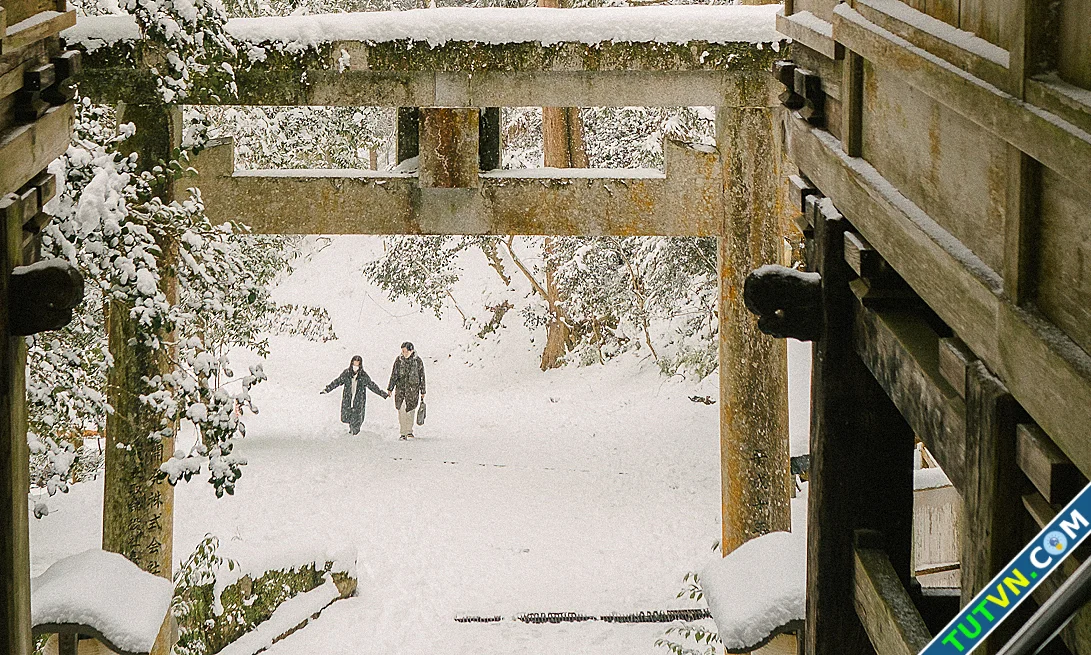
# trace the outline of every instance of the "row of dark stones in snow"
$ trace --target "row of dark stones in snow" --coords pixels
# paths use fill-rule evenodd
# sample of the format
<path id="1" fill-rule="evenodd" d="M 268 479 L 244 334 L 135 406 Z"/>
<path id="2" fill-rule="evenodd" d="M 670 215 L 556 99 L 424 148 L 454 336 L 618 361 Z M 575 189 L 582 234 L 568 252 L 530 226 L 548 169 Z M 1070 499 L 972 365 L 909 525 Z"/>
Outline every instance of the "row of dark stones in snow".
<path id="1" fill-rule="evenodd" d="M 707 609 L 673 609 L 643 612 L 594 616 L 570 612 L 528 613 L 515 616 L 513 620 L 535 624 L 593 621 L 597 620 L 606 622 L 619 623 L 665 623 L 679 620 L 686 621 L 693 621 L 712 617 Z M 503 616 L 459 616 L 455 618 L 455 622 L 468 623 L 490 623 L 504 621 Z"/>

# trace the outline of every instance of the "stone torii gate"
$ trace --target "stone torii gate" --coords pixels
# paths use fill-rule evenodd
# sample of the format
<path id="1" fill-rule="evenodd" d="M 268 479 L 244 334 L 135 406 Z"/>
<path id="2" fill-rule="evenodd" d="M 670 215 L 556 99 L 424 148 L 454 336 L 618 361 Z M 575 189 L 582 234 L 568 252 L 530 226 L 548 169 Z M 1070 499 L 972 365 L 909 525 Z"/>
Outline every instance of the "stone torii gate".
<path id="1" fill-rule="evenodd" d="M 235 171 L 231 139 L 213 143 L 195 159 L 196 177 L 179 182 L 177 190 L 200 188 L 211 220 L 239 219 L 258 233 L 686 236 L 719 238 L 721 427 L 724 552 L 728 552 L 756 535 L 791 528 L 785 344 L 760 334 L 741 300 L 744 276 L 759 265 L 782 261 L 787 227 L 778 92 L 770 72 L 783 42 L 681 43 L 634 42 L 488 43 L 452 40 L 438 46 L 414 40 L 344 40 L 312 44 L 300 55 L 255 35 L 252 28 L 246 36 L 267 51 L 265 60 L 237 70 L 238 97 L 228 102 L 204 93 L 190 99 L 194 104 L 372 106 L 420 109 L 399 112 L 399 160 L 419 153 L 419 174 L 316 170 Z M 585 169 L 499 170 L 499 123 L 494 107 L 715 106 L 717 111 L 716 148 L 664 143 L 665 172 L 622 172 Z M 151 73 L 130 63 L 147 59 L 139 40 L 117 40 L 118 28 L 89 18 L 65 35 L 87 48 L 80 92 L 100 103 L 123 103 L 126 121 L 135 121 L 142 159 L 153 160 L 180 144 L 180 108 L 158 105 Z M 163 488 L 162 502 L 126 511 L 156 514 L 169 536 L 169 488 Z M 140 563 L 145 553 L 123 553 Z"/>

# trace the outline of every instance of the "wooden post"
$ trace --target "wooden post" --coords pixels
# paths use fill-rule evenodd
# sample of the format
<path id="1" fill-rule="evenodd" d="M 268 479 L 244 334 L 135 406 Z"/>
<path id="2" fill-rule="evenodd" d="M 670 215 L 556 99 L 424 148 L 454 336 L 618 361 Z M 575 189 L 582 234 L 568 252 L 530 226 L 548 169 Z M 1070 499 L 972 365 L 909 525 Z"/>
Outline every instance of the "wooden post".
<path id="1" fill-rule="evenodd" d="M 912 470 L 913 432 L 857 354 L 853 342 L 854 313 L 860 310 L 849 283 L 853 273 L 844 258 L 844 234 L 848 223 L 827 205 L 823 212 L 815 196 L 806 201 L 815 225 L 815 268 L 822 276 L 823 328 L 813 347 L 811 444 L 808 534 L 808 583 L 805 652 L 813 654 L 871 655 L 874 651 L 853 605 L 853 533 L 861 528 L 881 532 L 892 567 L 904 585 L 909 584 L 912 528 Z"/>
<path id="2" fill-rule="evenodd" d="M 961 598 L 964 606 L 1021 550 L 1024 540 L 1021 517 L 1025 514 L 1021 498 L 1023 478 L 1018 463 L 1016 444 L 1017 424 L 1023 420 L 1021 409 L 1001 381 L 991 374 L 980 360 L 974 360 L 966 368 L 966 443 L 961 569 Z M 1020 621 L 1009 621 L 999 627 L 986 643 L 982 654 L 995 653 L 1014 632 Z"/>
<path id="3" fill-rule="evenodd" d="M 0 216 L 8 216 L 0 228 L 0 286 L 0 331 L 0 652 L 16 655 L 28 655 L 34 650 L 31 636 L 30 599 L 28 503 L 29 485 L 29 456 L 26 438 L 27 423 L 25 400 L 26 347 L 24 338 L 11 335 L 8 323 L 7 303 L 13 300 L 9 294 L 12 269 L 22 263 L 22 228 L 21 213 L 12 212 L 10 216 L 0 211 Z"/>
<path id="4" fill-rule="evenodd" d="M 111 302 L 107 311 L 108 348 L 114 361 L 107 378 L 107 397 L 115 411 L 107 417 L 102 549 L 120 553 L 146 571 L 170 579 L 172 575 L 172 553 L 174 488 L 164 481 L 154 482 L 161 464 L 173 454 L 174 438 L 152 439 L 148 435 L 162 429 L 162 417 L 140 402 L 138 395 L 144 391 L 142 379 L 171 371 L 170 352 L 163 347 L 156 351 L 134 341 L 138 327 L 129 317 L 129 308 L 125 303 Z M 166 106 L 124 106 L 119 113 L 119 122 L 133 122 L 137 133 L 124 143 L 140 156 L 139 167 L 146 169 L 168 160 L 180 142 L 181 114 L 179 108 Z M 177 300 L 177 282 L 168 270 L 177 251 L 177 243 L 158 243 L 163 252 L 160 262 L 161 288 L 171 303 Z M 172 198 L 173 190 L 169 184 L 154 191 L 168 203 Z M 162 335 L 165 341 L 172 342 L 172 335 Z"/>
<path id="5" fill-rule="evenodd" d="M 769 108 L 719 108 L 717 112 L 717 139 L 723 160 L 725 220 L 718 248 L 720 277 L 720 356 L 721 446 L 723 508 L 723 551 L 725 555 L 752 538 L 772 531 L 791 530 L 790 501 L 791 494 L 787 388 L 787 343 L 759 333 L 756 320 L 743 305 L 742 292 L 746 276 L 760 265 L 780 262 L 783 249 L 783 208 L 780 203 L 782 182 L 780 150 L 775 137 L 776 110 Z"/>

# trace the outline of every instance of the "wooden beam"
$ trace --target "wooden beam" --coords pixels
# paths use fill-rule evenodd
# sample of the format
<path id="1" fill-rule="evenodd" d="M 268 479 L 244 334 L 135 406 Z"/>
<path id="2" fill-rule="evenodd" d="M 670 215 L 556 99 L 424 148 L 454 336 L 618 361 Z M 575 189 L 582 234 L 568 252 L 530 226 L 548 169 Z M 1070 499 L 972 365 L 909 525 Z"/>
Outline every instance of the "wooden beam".
<path id="1" fill-rule="evenodd" d="M 207 147 L 192 163 L 199 173 L 178 183 L 179 190 L 197 186 L 207 202 L 207 212 L 214 221 L 239 220 L 260 233 L 328 234 L 487 234 L 714 236 L 721 232 L 723 199 L 720 155 L 713 149 L 694 149 L 668 140 L 664 147 L 666 175 L 644 172 L 628 178 L 616 177 L 617 172 L 554 170 L 544 177 L 540 171 L 495 171 L 479 175 L 480 187 L 460 199 L 474 206 L 472 217 L 442 212 L 458 199 L 418 196 L 417 179 L 411 175 L 374 174 L 370 171 L 235 171 L 230 141 Z M 294 199 L 312 199 L 304 211 Z"/>
<path id="2" fill-rule="evenodd" d="M 1051 116 L 979 78 L 919 48 L 868 20 L 843 3 L 834 12 L 834 35 L 836 39 L 874 63 L 895 71 L 907 83 L 1062 175 L 1080 188 L 1091 189 L 1091 135 L 1057 116 Z"/>
<path id="3" fill-rule="evenodd" d="M 1008 165 L 1008 182 L 1006 189 L 1004 228 L 1003 279 L 1004 290 L 1011 302 L 1021 305 L 1032 299 L 1036 288 L 1035 273 L 1037 266 L 1035 251 L 1038 246 L 1039 200 L 1041 196 L 1041 167 L 1037 162 L 1015 147 L 1007 145 Z"/>
<path id="4" fill-rule="evenodd" d="M 965 407 L 957 393 L 942 376 L 939 369 L 938 350 L 939 336 L 919 313 L 912 311 L 872 311 L 861 306 L 857 308 L 854 335 L 855 350 L 917 435 L 924 443 L 955 487 L 961 491 L 965 477 Z"/>
<path id="5" fill-rule="evenodd" d="M 388 107 L 455 106 L 515 107 L 520 106 L 646 106 L 653 107 L 694 106 L 779 106 L 767 68 L 736 71 L 710 70 L 544 70 L 530 71 L 468 70 L 447 72 L 441 82 L 436 71 L 376 70 L 333 70 L 301 66 L 284 69 L 237 69 L 238 98 L 216 97 L 198 89 L 189 100 L 195 104 L 273 106 L 384 106 Z M 85 69 L 79 76 L 80 90 L 98 104 L 149 103 L 158 99 L 153 76 L 126 68 L 96 68 L 94 54 L 87 54 Z"/>
<path id="6" fill-rule="evenodd" d="M 993 85 L 1004 88 L 1009 76 L 1008 66 L 1009 52 L 1000 47 L 992 44 L 978 36 L 971 35 L 930 15 L 896 0 L 857 0 L 853 6 L 863 17 L 885 30 Z"/>
<path id="7" fill-rule="evenodd" d="M 866 541 L 854 548 L 854 606 L 876 652 L 885 655 L 917 655 L 931 640 L 931 635 L 901 580 L 894 570 L 885 552 Z"/>
<path id="8" fill-rule="evenodd" d="M 76 12 L 74 10 L 65 12 L 53 11 L 44 11 L 13 25 L 8 25 L 0 44 L 0 54 L 6 54 L 30 45 L 38 41 L 58 35 L 62 31 L 76 24 Z"/>
<path id="9" fill-rule="evenodd" d="M 948 337 L 939 339 L 938 357 L 940 374 L 956 392 L 960 398 L 965 398 L 966 390 L 966 369 L 976 358 L 957 337 Z"/>
<path id="10" fill-rule="evenodd" d="M 1038 426 L 1032 423 L 1022 423 L 1017 426 L 1016 437 L 1016 453 L 1018 465 L 1043 496 L 1047 503 L 1065 505 L 1087 484 L 1087 480 L 1072 463 Z"/>
<path id="11" fill-rule="evenodd" d="M 776 20 L 776 28 L 778 32 L 807 47 L 831 59 L 841 59 L 844 55 L 844 49 L 842 45 L 834 40 L 832 34 L 832 24 L 807 11 L 792 13 L 786 11 L 777 15 Z"/>
<path id="12" fill-rule="evenodd" d="M 837 200 L 839 208 L 851 217 L 854 226 L 972 351 L 991 369 L 998 372 L 1026 410 L 1085 474 L 1091 473 L 1091 442 L 1086 437 L 1086 426 L 1091 424 L 1091 358 L 1036 313 L 1016 307 L 1001 298 L 1001 279 L 965 250 L 950 247 L 955 239 L 939 230 L 925 212 L 901 195 L 872 166 L 859 159 L 846 157 L 838 141 L 825 131 L 814 129 L 798 118 L 788 118 L 788 145 L 791 158 L 816 187 Z"/>
<path id="13" fill-rule="evenodd" d="M 858 157 L 862 155 L 863 141 L 863 97 L 864 93 L 863 84 L 863 58 L 856 53 L 849 51 L 843 64 L 842 87 L 842 111 L 841 138 L 845 151 L 849 156 Z"/>
<path id="14" fill-rule="evenodd" d="M 49 109 L 41 119 L 33 123 L 15 126 L 0 136 L 0 161 L 4 162 L 4 166 L 0 168 L 0 189 L 14 190 L 20 188 L 37 175 L 50 163 L 66 151 L 70 143 L 69 137 L 74 119 L 74 108 L 71 103 Z"/>

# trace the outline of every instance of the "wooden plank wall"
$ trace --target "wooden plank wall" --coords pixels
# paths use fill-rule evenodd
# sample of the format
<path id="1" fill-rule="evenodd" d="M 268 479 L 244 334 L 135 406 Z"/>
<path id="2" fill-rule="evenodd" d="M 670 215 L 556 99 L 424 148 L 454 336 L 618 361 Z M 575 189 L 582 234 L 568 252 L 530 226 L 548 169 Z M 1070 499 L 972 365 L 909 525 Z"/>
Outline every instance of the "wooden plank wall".
<path id="1" fill-rule="evenodd" d="M 823 196 L 844 223 L 846 255 L 855 270 L 852 336 L 827 330 L 824 339 L 851 339 L 853 352 L 951 478 L 963 501 L 961 576 L 963 603 L 969 600 L 1091 477 L 1091 257 L 1091 54 L 1091 0 L 1062 0 L 1052 15 L 1034 0 L 854 0 L 836 5 L 818 0 L 793 0 L 777 26 L 794 37 L 791 57 L 803 76 L 817 76 L 827 104 L 825 116 L 796 111 L 786 119 L 787 150 L 800 172 L 799 192 L 813 204 Z M 811 655 L 913 650 L 913 632 L 910 624 L 884 617 L 884 608 L 905 601 L 899 590 L 878 593 L 874 584 L 857 589 L 855 609 L 872 644 L 843 643 L 833 647 L 829 616 L 848 615 L 848 599 L 832 599 L 822 576 L 854 574 L 832 551 L 845 545 L 829 522 L 856 502 L 823 493 L 835 469 L 823 464 L 832 442 L 845 442 L 854 430 L 812 427 L 812 520 L 826 518 L 825 528 L 811 532 L 810 565 L 822 575 L 809 579 L 808 640 Z M 1057 652 L 1091 655 L 1091 609 L 1086 609 L 1065 630 Z M 817 368 L 813 379 L 816 416 L 826 411 L 823 398 L 854 379 Z M 1091 552 L 1081 552 L 1034 598 L 1040 602 Z M 906 590 L 923 615 L 940 620 L 911 583 Z M 808 252 L 820 254 L 811 266 L 828 267 L 821 245 L 812 242 Z M 885 485 L 875 482 L 857 492 L 886 494 Z M 815 353 L 844 352 L 843 345 L 825 343 Z M 996 652 L 1005 637 L 1000 634 L 982 652 Z M 887 536 L 883 548 L 896 553 L 901 546 Z M 818 213 L 804 216 L 820 235 Z"/>

